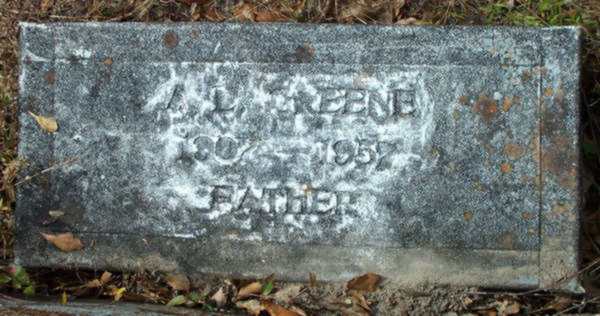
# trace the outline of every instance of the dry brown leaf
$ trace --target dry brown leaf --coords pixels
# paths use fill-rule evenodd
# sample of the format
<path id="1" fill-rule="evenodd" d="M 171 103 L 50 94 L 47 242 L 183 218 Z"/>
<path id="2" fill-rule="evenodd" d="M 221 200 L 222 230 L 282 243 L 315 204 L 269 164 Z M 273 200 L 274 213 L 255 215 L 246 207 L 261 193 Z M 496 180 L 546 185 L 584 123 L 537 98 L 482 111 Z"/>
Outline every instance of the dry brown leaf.
<path id="1" fill-rule="evenodd" d="M 189 291 L 190 287 L 190 282 L 186 275 L 180 274 L 168 274 L 165 279 L 167 283 L 172 289 L 176 290 L 185 291 Z"/>
<path id="2" fill-rule="evenodd" d="M 54 2 L 54 0 L 42 0 L 40 4 L 40 9 L 42 12 L 46 12 L 47 11 L 53 6 Z"/>
<path id="3" fill-rule="evenodd" d="M 29 113 L 36 121 L 41 128 L 47 132 L 52 133 L 56 132 L 58 128 L 58 125 L 56 120 L 52 117 L 46 117 L 34 114 L 35 113 L 30 112 Z"/>
<path id="4" fill-rule="evenodd" d="M 396 24 L 401 25 L 418 25 L 422 23 L 414 17 L 409 17 L 409 18 L 397 20 Z"/>
<path id="5" fill-rule="evenodd" d="M 520 311 L 520 304 L 517 302 L 505 300 L 498 304 L 497 310 L 500 315 L 514 315 L 519 313 Z"/>
<path id="6" fill-rule="evenodd" d="M 62 251 L 67 252 L 75 251 L 83 249 L 83 245 L 80 239 L 74 237 L 72 233 L 64 233 L 53 235 L 55 234 L 47 234 L 41 233 L 44 239 L 45 239 Z"/>
<path id="7" fill-rule="evenodd" d="M 274 298 L 276 302 L 282 303 L 288 305 L 298 296 L 299 296 L 303 288 L 303 285 L 297 284 L 291 284 L 293 285 L 289 285 L 273 294 L 273 298 Z"/>
<path id="8" fill-rule="evenodd" d="M 106 271 L 101 275 L 100 281 L 102 284 L 106 284 L 111 281 L 112 277 L 112 274 L 110 272 Z"/>
<path id="9" fill-rule="evenodd" d="M 245 301 L 240 301 L 235 303 L 238 308 L 246 310 L 247 313 L 254 316 L 259 315 L 263 308 L 258 300 L 249 300 Z"/>
<path id="10" fill-rule="evenodd" d="M 85 284 L 85 287 L 90 288 L 98 288 L 102 286 L 102 285 L 101 281 L 97 279 L 93 279 Z"/>
<path id="11" fill-rule="evenodd" d="M 377 286 L 381 280 L 381 276 L 374 273 L 368 273 L 355 278 L 347 282 L 347 290 L 353 290 L 371 292 L 375 291 L 377 288 Z"/>
<path id="12" fill-rule="evenodd" d="M 283 22 L 291 20 L 291 19 L 280 12 L 276 11 L 268 10 L 270 11 L 261 11 L 255 12 L 255 20 L 258 22 Z"/>
<path id="13" fill-rule="evenodd" d="M 563 296 L 557 296 L 543 308 L 548 309 L 552 309 L 556 311 L 561 311 L 567 308 L 572 304 L 574 300 L 571 298 Z"/>
<path id="14" fill-rule="evenodd" d="M 262 301 L 261 304 L 264 309 L 268 312 L 270 316 L 300 316 L 302 315 L 298 313 L 283 307 L 277 304 L 270 301 Z"/>
<path id="15" fill-rule="evenodd" d="M 355 304 L 359 305 L 361 307 L 370 312 L 371 311 L 370 304 L 366 299 L 362 293 L 352 290 L 348 292 L 351 296 Z"/>
<path id="16" fill-rule="evenodd" d="M 289 310 L 296 313 L 297 314 L 301 316 L 307 316 L 307 315 L 303 310 L 298 307 L 294 306 L 290 306 Z"/>
<path id="17" fill-rule="evenodd" d="M 217 306 L 217 307 L 221 307 L 225 305 L 227 301 L 227 297 L 224 291 L 223 287 L 221 287 L 216 293 L 215 292 L 211 298 L 211 300 L 213 300 Z"/>
<path id="18" fill-rule="evenodd" d="M 254 7 L 251 3 L 241 2 L 234 7 L 232 12 L 235 18 L 239 21 L 254 21 L 255 17 L 254 11 Z"/>
<path id="19" fill-rule="evenodd" d="M 256 281 L 245 286 L 240 289 L 237 295 L 236 300 L 241 300 L 249 297 L 252 295 L 261 293 L 262 286 L 262 282 Z"/>
<path id="20" fill-rule="evenodd" d="M 204 16 L 208 21 L 218 22 L 222 21 L 226 19 L 225 15 L 223 15 L 223 13 L 218 10 L 216 6 L 211 6 L 207 11 Z"/>

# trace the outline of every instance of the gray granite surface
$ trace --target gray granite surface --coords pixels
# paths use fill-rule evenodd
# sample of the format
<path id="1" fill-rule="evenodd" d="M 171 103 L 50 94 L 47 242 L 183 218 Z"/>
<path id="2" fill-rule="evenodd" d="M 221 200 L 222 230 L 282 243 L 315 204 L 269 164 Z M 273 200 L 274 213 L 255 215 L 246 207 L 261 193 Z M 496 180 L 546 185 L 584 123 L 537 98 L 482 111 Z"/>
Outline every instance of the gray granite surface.
<path id="1" fill-rule="evenodd" d="M 52 165 L 64 164 L 21 185 L 18 192 L 16 258 L 23 265 L 135 270 L 145 269 L 256 278 L 273 273 L 284 279 L 305 279 L 311 271 L 324 280 L 344 280 L 371 270 L 408 286 L 424 283 L 577 290 L 577 281 L 558 282 L 576 272 L 580 200 L 580 110 L 579 105 L 580 29 L 574 28 L 397 27 L 281 24 L 123 24 L 101 23 L 43 24 L 22 23 L 21 27 L 20 138 L 19 154 L 30 163 L 23 175 L 35 174 Z M 62 253 L 42 239 L 40 233 L 74 232 L 84 242 L 84 250 Z M 58 119 L 59 130 L 51 135 L 39 129 L 28 111 Z M 48 216 L 51 209 L 65 212 L 57 221 Z"/>

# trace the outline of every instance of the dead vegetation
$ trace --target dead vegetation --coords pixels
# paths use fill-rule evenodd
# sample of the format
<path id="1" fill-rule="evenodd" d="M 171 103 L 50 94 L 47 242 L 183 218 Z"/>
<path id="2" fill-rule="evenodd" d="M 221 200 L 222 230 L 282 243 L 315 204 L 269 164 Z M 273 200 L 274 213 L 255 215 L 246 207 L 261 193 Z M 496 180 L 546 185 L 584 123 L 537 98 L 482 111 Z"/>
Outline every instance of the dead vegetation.
<path id="1" fill-rule="evenodd" d="M 600 299 L 598 258 L 600 254 L 600 186 L 598 182 L 600 171 L 600 40 L 600 2 L 596 0 L 363 0 L 266 0 L 244 1 L 154 0 L 82 1 L 78 0 L 4 0 L 0 5 L 0 163 L 2 170 L 0 185 L 0 255 L 5 263 L 1 268 L 0 281 L 2 291 L 10 295 L 15 293 L 51 295 L 64 304 L 81 296 L 194 307 L 208 311 L 238 309 L 253 315 L 343 314 L 347 315 L 388 314 L 437 314 L 445 312 L 468 312 L 478 315 L 499 315 L 598 312 Z M 581 25 L 586 35 L 583 90 L 584 116 L 584 155 L 586 171 L 584 175 L 585 205 L 582 242 L 582 266 L 586 267 L 581 276 L 588 291 L 586 295 L 572 296 L 540 291 L 506 293 L 468 289 L 430 288 L 409 292 L 389 286 L 376 275 L 364 275 L 341 285 L 319 283 L 314 275 L 308 285 L 279 283 L 273 275 L 261 280 L 190 279 L 181 275 L 164 275 L 150 272 L 120 273 L 85 271 L 54 271 L 44 269 L 26 272 L 22 268 L 8 265 L 12 257 L 13 208 L 15 200 L 14 186 L 19 169 L 23 164 L 16 155 L 18 132 L 16 116 L 18 60 L 17 21 L 47 22 L 52 21 L 203 21 L 340 23 L 412 25 L 417 24 L 490 24 L 540 26 L 563 25 Z M 74 236 L 49 235 L 44 237 L 60 249 L 71 251 L 83 246 Z M 60 127 L 51 118 L 37 117 L 38 124 L 50 133 Z"/>

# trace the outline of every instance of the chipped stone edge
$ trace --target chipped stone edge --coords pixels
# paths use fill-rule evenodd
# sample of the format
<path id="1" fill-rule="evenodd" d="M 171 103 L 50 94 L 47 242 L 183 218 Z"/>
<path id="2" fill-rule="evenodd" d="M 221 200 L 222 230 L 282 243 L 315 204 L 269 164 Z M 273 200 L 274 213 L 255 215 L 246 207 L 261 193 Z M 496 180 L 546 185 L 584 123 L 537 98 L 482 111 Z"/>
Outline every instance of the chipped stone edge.
<path id="1" fill-rule="evenodd" d="M 540 111 L 540 130 L 539 144 L 540 182 L 542 186 L 540 205 L 540 238 L 539 267 L 540 289 L 545 289 L 579 293 L 584 291 L 578 279 L 580 212 L 582 204 L 580 182 L 582 170 L 581 141 L 581 121 L 580 86 L 582 29 L 578 27 L 545 28 L 541 40 L 543 59 L 539 73 L 540 79 L 539 101 Z"/>

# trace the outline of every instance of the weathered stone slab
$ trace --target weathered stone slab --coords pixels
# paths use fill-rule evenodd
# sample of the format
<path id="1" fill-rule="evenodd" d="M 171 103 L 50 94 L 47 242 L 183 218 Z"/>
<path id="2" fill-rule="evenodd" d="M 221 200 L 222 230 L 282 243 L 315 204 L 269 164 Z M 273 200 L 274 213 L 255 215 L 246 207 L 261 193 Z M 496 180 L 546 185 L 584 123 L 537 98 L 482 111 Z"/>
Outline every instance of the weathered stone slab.
<path id="1" fill-rule="evenodd" d="M 31 162 L 27 175 L 74 158 L 78 160 L 32 178 L 18 188 L 16 259 L 26 266 L 65 266 L 120 269 L 154 269 L 253 277 L 274 273 L 285 279 L 305 279 L 313 271 L 323 280 L 343 280 L 370 270 L 407 285 L 431 283 L 531 288 L 576 288 L 576 282 L 558 283 L 577 270 L 579 190 L 579 30 L 575 28 L 454 28 L 260 24 L 27 24 L 21 24 L 21 156 Z M 42 240 L 40 232 L 75 232 L 85 243 L 85 250 L 64 254 Z M 59 131 L 49 135 L 38 128 L 28 111 L 58 118 Z M 60 210 L 66 215 L 52 222 L 49 210 Z"/>

